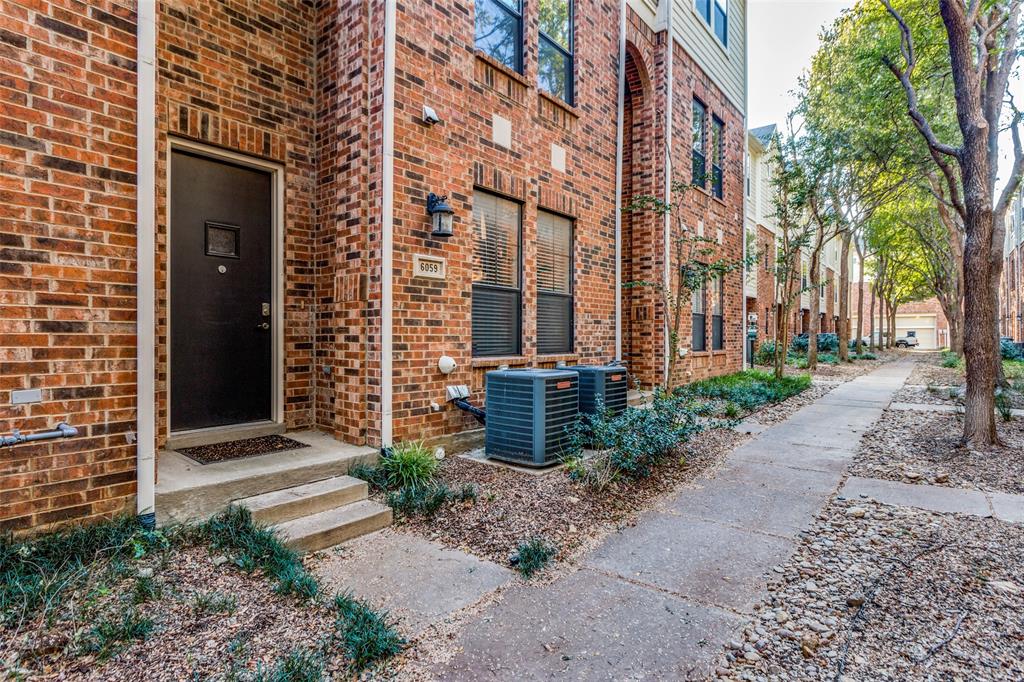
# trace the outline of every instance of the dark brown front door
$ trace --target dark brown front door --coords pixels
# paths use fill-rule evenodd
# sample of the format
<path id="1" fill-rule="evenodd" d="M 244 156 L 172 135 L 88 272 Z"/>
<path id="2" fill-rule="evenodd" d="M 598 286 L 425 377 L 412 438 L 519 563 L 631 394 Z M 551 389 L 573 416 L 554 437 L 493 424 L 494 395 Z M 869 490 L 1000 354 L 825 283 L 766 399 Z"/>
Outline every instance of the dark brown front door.
<path id="1" fill-rule="evenodd" d="M 175 150 L 171 162 L 170 239 L 170 412 L 171 430 L 178 431 L 271 419 L 272 399 L 272 177 L 269 173 Z"/>

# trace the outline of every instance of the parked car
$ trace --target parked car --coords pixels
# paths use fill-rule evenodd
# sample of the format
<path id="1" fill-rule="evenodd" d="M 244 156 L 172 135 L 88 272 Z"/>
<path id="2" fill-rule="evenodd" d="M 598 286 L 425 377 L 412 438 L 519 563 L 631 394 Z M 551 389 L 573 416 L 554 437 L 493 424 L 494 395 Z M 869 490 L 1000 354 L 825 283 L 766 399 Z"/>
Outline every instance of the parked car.
<path id="1" fill-rule="evenodd" d="M 895 341 L 895 346 L 898 348 L 910 348 L 917 347 L 920 342 L 916 336 L 917 335 L 907 335 L 902 337 L 898 337 Z"/>

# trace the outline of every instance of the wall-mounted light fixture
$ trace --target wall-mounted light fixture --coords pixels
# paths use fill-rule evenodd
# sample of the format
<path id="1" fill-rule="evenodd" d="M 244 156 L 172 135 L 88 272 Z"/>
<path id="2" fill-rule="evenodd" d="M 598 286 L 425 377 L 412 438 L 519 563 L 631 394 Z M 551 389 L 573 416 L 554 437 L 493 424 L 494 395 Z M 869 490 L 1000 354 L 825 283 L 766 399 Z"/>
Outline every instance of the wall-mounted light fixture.
<path id="1" fill-rule="evenodd" d="M 453 236 L 453 219 L 454 211 L 447 202 L 447 196 L 439 196 L 431 192 L 427 198 L 427 210 L 431 217 L 432 225 L 432 236 L 439 238 L 447 238 Z"/>

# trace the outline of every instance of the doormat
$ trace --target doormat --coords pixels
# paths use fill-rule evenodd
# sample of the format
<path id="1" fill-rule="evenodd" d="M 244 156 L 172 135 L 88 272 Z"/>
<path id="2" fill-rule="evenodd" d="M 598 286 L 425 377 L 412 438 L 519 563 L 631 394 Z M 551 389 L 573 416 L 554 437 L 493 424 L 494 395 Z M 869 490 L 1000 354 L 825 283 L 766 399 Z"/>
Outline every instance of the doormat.
<path id="1" fill-rule="evenodd" d="M 203 465 L 223 461 L 244 458 L 266 454 L 300 449 L 310 447 L 309 445 L 280 435 L 266 436 L 199 446 L 176 449 L 179 453 Z"/>

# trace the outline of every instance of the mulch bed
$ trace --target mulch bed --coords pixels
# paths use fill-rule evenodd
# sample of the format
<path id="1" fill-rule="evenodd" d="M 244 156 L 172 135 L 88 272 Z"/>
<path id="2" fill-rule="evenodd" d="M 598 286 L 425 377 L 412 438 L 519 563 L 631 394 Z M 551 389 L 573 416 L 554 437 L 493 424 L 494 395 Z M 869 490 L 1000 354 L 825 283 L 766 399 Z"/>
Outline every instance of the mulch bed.
<path id="1" fill-rule="evenodd" d="M 308 444 L 280 435 L 266 436 L 225 442 L 207 445 L 184 448 L 180 448 L 176 451 L 201 464 L 206 464 L 250 457 L 272 453 L 295 450 L 310 447 Z"/>
<path id="2" fill-rule="evenodd" d="M 50 624 L 38 618 L 16 629 L 0 630 L 0 675 L 21 671 L 31 679 L 92 680 L 126 680 L 245 679 L 260 666 L 267 669 L 294 648 L 313 647 L 333 629 L 334 613 L 324 606 L 302 604 L 294 598 L 275 595 L 270 582 L 260 574 L 244 574 L 227 562 L 217 567 L 206 548 L 184 548 L 155 559 L 145 559 L 130 566 L 130 574 L 110 584 L 104 583 L 105 567 L 97 564 L 91 584 L 74 595 Z M 139 569 L 152 569 L 161 596 L 136 607 L 142 616 L 155 620 L 154 628 L 144 641 L 135 642 L 105 662 L 92 655 L 79 655 L 79 641 L 102 617 L 115 617 L 129 602 Z M 227 598 L 231 606 L 215 613 L 196 605 L 201 595 Z M 345 662 L 341 654 L 328 663 L 330 670 L 343 671 Z"/>
<path id="3" fill-rule="evenodd" d="M 927 353 L 915 354 L 916 362 L 913 370 L 906 383 L 910 385 L 937 386 L 958 386 L 964 383 L 965 376 L 963 370 L 959 368 L 946 368 L 941 365 L 943 359 L 941 353 Z"/>
<path id="4" fill-rule="evenodd" d="M 477 486 L 477 502 L 449 503 L 431 518 L 400 519 L 395 522 L 431 540 L 507 565 L 520 543 L 535 537 L 541 537 L 559 547 L 559 560 L 572 560 L 607 534 L 630 523 L 658 497 L 720 463 L 728 452 L 746 437 L 733 431 L 720 429 L 702 433 L 683 448 L 679 457 L 667 458 L 649 478 L 618 482 L 599 494 L 572 480 L 561 470 L 539 476 L 458 457 L 448 457 L 440 465 L 436 480 L 458 490 L 464 483 Z"/>
<path id="5" fill-rule="evenodd" d="M 937 514 L 859 500 L 836 500 L 827 505 L 790 560 L 774 569 L 766 597 L 755 608 L 755 617 L 739 638 L 726 646 L 717 673 L 722 678 L 752 680 L 875 680 L 892 681 L 971 680 L 1024 680 L 1024 587 L 1024 526 L 974 517 Z"/>
<path id="6" fill-rule="evenodd" d="M 823 397 L 836 387 L 838 383 L 827 383 L 818 381 L 813 383 L 810 388 L 782 402 L 766 406 L 751 414 L 748 419 L 764 426 L 768 426 L 780 423 L 790 417 L 793 413 Z"/>
<path id="7" fill-rule="evenodd" d="M 918 404 L 963 406 L 962 387 L 942 386 L 918 386 L 906 385 L 894 395 L 893 402 L 900 402 Z M 1014 409 L 1024 409 L 1024 394 L 1011 389 L 1006 392 L 1010 406 Z"/>
<path id="8" fill-rule="evenodd" d="M 1006 423 L 997 417 L 997 431 L 1004 444 L 985 451 L 974 451 L 959 446 L 964 424 L 959 414 L 919 411 L 886 410 L 870 431 L 863 436 L 858 452 L 849 470 L 852 475 L 889 480 L 1024 494 L 1024 419 L 1018 418 Z"/>

